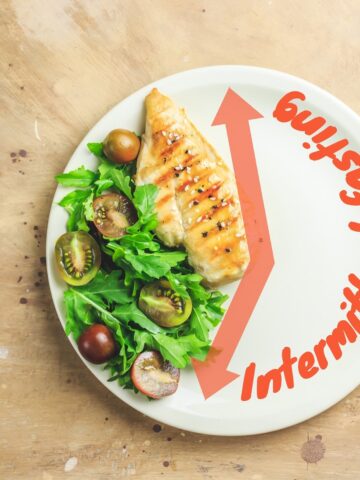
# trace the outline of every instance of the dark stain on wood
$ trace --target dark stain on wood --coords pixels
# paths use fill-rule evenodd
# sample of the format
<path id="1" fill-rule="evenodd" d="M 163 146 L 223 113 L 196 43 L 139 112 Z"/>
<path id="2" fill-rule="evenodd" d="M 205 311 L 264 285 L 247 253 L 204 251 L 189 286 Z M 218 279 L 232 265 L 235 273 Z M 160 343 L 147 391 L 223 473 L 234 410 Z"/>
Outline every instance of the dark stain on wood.
<path id="1" fill-rule="evenodd" d="M 322 435 L 317 435 L 312 439 L 308 438 L 308 439 L 303 445 L 301 449 L 301 456 L 304 461 L 309 464 L 312 463 L 316 463 L 320 461 L 324 456 L 326 449 L 325 445 L 322 441 Z"/>

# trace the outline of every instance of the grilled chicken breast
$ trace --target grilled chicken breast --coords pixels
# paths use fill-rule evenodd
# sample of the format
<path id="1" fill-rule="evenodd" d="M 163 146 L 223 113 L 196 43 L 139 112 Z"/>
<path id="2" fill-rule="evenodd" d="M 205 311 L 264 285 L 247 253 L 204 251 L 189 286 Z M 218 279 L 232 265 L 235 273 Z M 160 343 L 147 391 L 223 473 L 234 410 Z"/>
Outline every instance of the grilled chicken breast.
<path id="1" fill-rule="evenodd" d="M 138 160 L 136 180 L 137 185 L 152 183 L 159 187 L 159 192 L 156 202 L 158 221 L 157 234 L 166 245 L 171 246 L 184 245 L 188 253 L 189 262 L 204 278 L 207 285 L 211 287 L 222 285 L 241 278 L 249 262 L 249 254 L 234 175 L 214 149 L 206 140 L 187 117 L 184 109 L 181 109 L 169 98 L 154 88 L 146 98 L 146 127 Z"/>

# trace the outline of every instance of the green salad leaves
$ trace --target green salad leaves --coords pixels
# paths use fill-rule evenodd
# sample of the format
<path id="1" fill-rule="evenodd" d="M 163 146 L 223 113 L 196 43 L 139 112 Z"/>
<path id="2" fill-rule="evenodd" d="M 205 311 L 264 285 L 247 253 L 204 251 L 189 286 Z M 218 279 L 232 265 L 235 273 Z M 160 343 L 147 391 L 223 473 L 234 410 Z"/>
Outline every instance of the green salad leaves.
<path id="1" fill-rule="evenodd" d="M 61 186 L 75 188 L 58 203 L 68 211 L 67 231 L 81 230 L 89 232 L 94 218 L 93 200 L 107 190 L 121 192 L 132 202 L 137 211 L 138 221 L 128 228 L 126 235 L 116 240 L 103 238 L 99 235 L 96 239 L 102 251 L 102 267 L 92 281 L 85 286 L 69 286 L 64 295 L 66 314 L 66 333 L 77 339 L 89 325 L 100 322 L 110 328 L 119 347 L 117 356 L 107 363 L 105 367 L 110 370 L 110 380 L 118 380 L 122 386 L 136 390 L 130 379 L 129 371 L 137 355 L 147 348 L 157 350 L 176 367 L 185 368 L 193 358 L 202 360 L 206 357 L 210 343 L 210 332 L 220 321 L 224 313 L 223 304 L 227 297 L 219 292 L 207 290 L 202 284 L 202 277 L 194 271 L 187 261 L 187 253 L 180 249 L 169 249 L 158 239 L 154 231 L 158 223 L 154 206 L 158 188 L 152 184 L 136 187 L 133 181 L 134 165 L 114 165 L 104 157 L 101 143 L 90 143 L 87 148 L 100 160 L 96 172 L 83 167 L 55 176 Z M 168 328 L 159 327 L 138 308 L 138 293 L 144 285 L 158 279 L 167 279 L 174 291 L 183 298 L 191 298 L 193 307 L 190 319 L 178 327 Z"/>

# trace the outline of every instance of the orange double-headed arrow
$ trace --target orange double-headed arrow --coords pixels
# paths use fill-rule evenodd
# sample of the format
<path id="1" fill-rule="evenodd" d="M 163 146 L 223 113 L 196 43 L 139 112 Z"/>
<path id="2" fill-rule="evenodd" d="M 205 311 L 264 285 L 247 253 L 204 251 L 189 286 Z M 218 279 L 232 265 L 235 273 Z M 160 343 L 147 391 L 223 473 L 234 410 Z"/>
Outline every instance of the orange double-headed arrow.
<path id="1" fill-rule="evenodd" d="M 229 87 L 212 124 L 213 125 L 225 125 L 230 148 L 245 227 L 250 256 L 250 262 L 243 278 L 240 283 L 218 331 L 214 339 L 206 359 L 202 362 L 193 359 L 193 365 L 205 398 L 209 397 L 237 378 L 238 374 L 228 371 L 228 365 L 238 344 L 274 265 L 274 260 L 269 232 L 253 146 L 249 121 L 264 117 Z"/>

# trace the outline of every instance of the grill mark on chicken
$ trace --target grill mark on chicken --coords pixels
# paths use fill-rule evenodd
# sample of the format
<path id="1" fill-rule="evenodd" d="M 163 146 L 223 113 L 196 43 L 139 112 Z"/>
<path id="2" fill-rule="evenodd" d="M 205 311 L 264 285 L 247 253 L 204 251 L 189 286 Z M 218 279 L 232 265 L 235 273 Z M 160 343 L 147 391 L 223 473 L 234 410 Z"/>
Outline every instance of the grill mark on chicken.
<path id="1" fill-rule="evenodd" d="M 194 201 L 198 202 L 200 204 L 210 196 L 214 196 L 213 194 L 221 188 L 222 184 L 215 185 L 208 189 L 196 187 L 196 185 L 194 185 L 193 181 L 191 181 L 186 184 L 189 184 L 191 190 L 189 191 L 195 190 L 195 195 L 191 197 L 191 200 Z M 183 186 L 178 187 L 180 190 L 184 190 Z"/>
<path id="2" fill-rule="evenodd" d="M 184 140 L 181 139 L 176 141 L 164 150 L 162 150 L 161 154 L 162 158 L 166 158 L 165 165 L 167 169 L 162 175 L 154 180 L 154 183 L 157 184 L 163 183 L 167 181 L 174 176 L 179 178 L 181 174 L 192 160 L 197 155 L 189 155 L 185 158 L 185 151 L 184 154 L 185 159 L 183 157 L 179 163 L 179 158 L 176 160 L 174 160 L 174 153 L 177 148 L 181 147 L 180 142 Z M 174 171 L 175 167 L 179 166 L 180 163 L 184 168 L 184 170 Z M 179 191 L 184 190 L 178 186 L 175 188 Z M 187 183 L 193 184 L 192 179 Z M 176 145 L 177 142 L 180 145 Z M 176 146 L 176 149 L 173 147 Z"/>
<path id="3" fill-rule="evenodd" d="M 223 212 L 223 211 L 229 207 L 234 205 L 234 201 L 233 198 L 226 199 L 224 202 L 216 203 L 211 207 L 211 208 L 213 212 L 213 217 L 218 217 L 220 213 L 221 215 Z"/>
<path id="4" fill-rule="evenodd" d="M 197 155 L 195 153 L 194 155 L 186 154 L 186 150 L 185 152 L 186 158 L 184 159 L 183 164 L 185 166 L 192 166 L 194 164 L 193 160 L 195 159 Z M 188 164 L 191 163 L 191 165 Z"/>
<path id="5" fill-rule="evenodd" d="M 157 204 L 157 208 L 161 208 L 168 202 L 172 199 L 173 195 L 170 193 L 168 194 L 167 194 L 158 200 L 156 206 Z"/>
<path id="6" fill-rule="evenodd" d="M 189 186 L 189 189 L 193 184 L 193 180 L 188 178 L 188 179 L 181 184 L 178 184 L 176 187 L 176 191 L 180 193 L 181 192 L 185 191 L 186 187 Z"/>
<path id="7" fill-rule="evenodd" d="M 168 181 L 175 176 L 175 173 L 174 168 L 175 164 L 173 159 L 172 157 L 168 157 L 168 159 L 165 168 L 163 168 L 163 173 L 160 172 L 160 175 L 154 179 L 154 183 L 158 185 L 164 183 Z"/>
<path id="8" fill-rule="evenodd" d="M 180 147 L 184 140 L 180 139 L 176 141 L 175 141 L 169 145 L 166 144 L 166 148 L 161 151 L 161 156 L 166 157 L 170 157 L 173 155 L 174 151 Z"/>
<path id="9" fill-rule="evenodd" d="M 209 196 L 212 193 L 214 193 L 220 189 L 223 185 L 222 183 L 219 183 L 211 185 L 207 188 L 201 189 L 204 190 L 199 192 L 199 189 L 197 189 L 197 192 L 203 197 Z"/>
<path id="10" fill-rule="evenodd" d="M 172 222 L 173 218 L 174 217 L 170 214 L 168 214 L 162 218 L 161 223 L 162 224 L 164 225 L 168 223 Z"/>
<path id="11" fill-rule="evenodd" d="M 158 185 L 166 182 L 170 180 L 174 175 L 173 169 L 171 168 L 172 169 L 168 169 L 166 172 L 156 179 L 155 179 L 154 183 Z"/>
<path id="12" fill-rule="evenodd" d="M 181 145 L 177 146 L 174 143 L 170 146 L 161 152 L 161 157 L 166 158 L 166 162 L 164 164 L 163 170 L 166 170 L 160 176 L 154 179 L 154 183 L 157 184 L 163 183 L 167 181 L 172 177 L 176 176 L 176 173 L 181 173 L 180 171 L 178 172 L 174 171 L 174 168 L 179 165 L 174 156 L 174 151 Z"/>
<path id="13" fill-rule="evenodd" d="M 208 178 L 209 176 L 208 172 L 202 173 L 200 169 L 197 166 L 197 169 L 194 168 L 194 176 L 198 178 L 198 179 L 195 183 L 197 184 L 195 185 L 203 186 L 201 187 L 205 188 L 205 184 L 209 185 L 210 184 L 215 183 L 213 182 L 209 182 Z"/>

